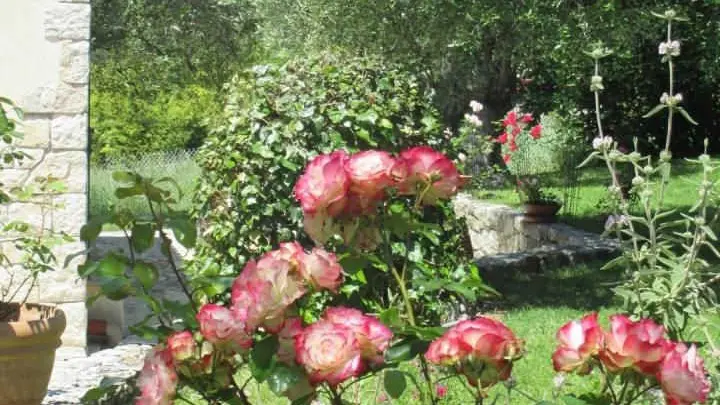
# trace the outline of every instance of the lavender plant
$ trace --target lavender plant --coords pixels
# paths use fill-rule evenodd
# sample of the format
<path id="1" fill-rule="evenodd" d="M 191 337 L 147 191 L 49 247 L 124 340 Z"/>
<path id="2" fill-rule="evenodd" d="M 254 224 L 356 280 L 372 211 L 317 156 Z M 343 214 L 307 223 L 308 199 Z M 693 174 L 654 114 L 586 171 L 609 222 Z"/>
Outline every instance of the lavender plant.
<path id="1" fill-rule="evenodd" d="M 652 13 L 666 22 L 667 30 L 666 40 L 659 45 L 659 53 L 669 72 L 668 90 L 661 95 L 660 102 L 644 116 L 650 118 L 663 112 L 667 113 L 667 129 L 664 148 L 657 158 L 641 154 L 636 139 L 634 151 L 623 153 L 614 139 L 603 132 L 600 97 L 604 87 L 600 69 L 600 61 L 613 53 L 600 45 L 587 54 L 595 61 L 590 90 L 594 93 L 598 135 L 593 142 L 594 151 L 582 165 L 594 160 L 604 161 L 611 175 L 612 183 L 609 189 L 614 213 L 608 222 L 608 229 L 614 233 L 624 248 L 622 255 L 604 267 L 621 266 L 626 269 L 626 279 L 614 291 L 624 299 L 625 310 L 637 317 L 652 317 L 665 324 L 671 337 L 681 339 L 686 335 L 690 319 L 718 307 L 718 300 L 714 289 L 720 281 L 720 269 L 707 260 L 708 255 L 720 256 L 718 249 L 713 245 L 718 240 L 713 228 L 718 222 L 720 212 L 717 208 L 720 200 L 717 187 L 717 175 L 720 165 L 712 161 L 708 153 L 706 139 L 704 153 L 697 158 L 687 160 L 702 170 L 703 178 L 698 187 L 698 199 L 694 206 L 684 212 L 669 208 L 665 205 L 672 169 L 672 154 L 670 147 L 673 134 L 673 120 L 678 114 L 693 125 L 698 124 L 682 106 L 683 96 L 675 90 L 676 60 L 680 55 L 680 42 L 673 38 L 673 23 L 687 21 L 671 9 L 662 14 Z M 633 167 L 632 189 L 638 197 L 640 213 L 633 212 L 619 182 L 619 168 L 620 164 L 629 164 Z"/>

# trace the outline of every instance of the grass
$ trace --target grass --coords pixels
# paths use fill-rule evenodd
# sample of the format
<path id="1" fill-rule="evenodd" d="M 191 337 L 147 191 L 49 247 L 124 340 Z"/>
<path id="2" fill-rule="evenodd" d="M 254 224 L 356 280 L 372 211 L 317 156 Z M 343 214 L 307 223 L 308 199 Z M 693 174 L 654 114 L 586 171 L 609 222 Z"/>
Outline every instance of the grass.
<path id="1" fill-rule="evenodd" d="M 188 210 L 192 203 L 192 194 L 201 172 L 199 167 L 194 160 L 194 152 L 182 151 L 177 152 L 153 153 L 146 154 L 131 158 L 111 160 L 100 164 L 91 164 L 90 171 L 89 197 L 90 201 L 90 217 L 105 216 L 111 215 L 116 204 L 120 207 L 127 208 L 138 216 L 144 217 L 150 215 L 146 201 L 140 197 L 133 197 L 120 201 L 116 198 L 114 193 L 119 184 L 113 180 L 112 175 L 115 171 L 131 171 L 136 172 L 143 176 L 158 179 L 164 177 L 170 177 L 176 181 L 180 187 L 182 195 L 177 206 L 178 210 Z"/>
<path id="2" fill-rule="evenodd" d="M 608 196 L 607 187 L 610 183 L 610 175 L 605 167 L 596 166 L 582 169 L 578 183 L 577 198 L 571 213 L 561 212 L 560 220 L 564 222 L 592 232 L 602 233 L 604 229 L 604 224 L 610 212 L 601 204 Z M 665 207 L 669 209 L 675 208 L 686 211 L 697 201 L 698 191 L 698 185 L 702 180 L 702 167 L 685 161 L 678 160 L 673 163 L 673 170 L 665 200 Z M 495 190 L 474 190 L 474 196 L 486 200 L 516 206 L 520 206 L 521 202 L 518 195 L 512 186 Z M 546 184 L 550 185 L 546 190 L 562 196 L 562 189 L 553 185 L 553 178 L 548 178 Z M 639 207 L 634 206 L 633 213 L 639 213 Z"/>

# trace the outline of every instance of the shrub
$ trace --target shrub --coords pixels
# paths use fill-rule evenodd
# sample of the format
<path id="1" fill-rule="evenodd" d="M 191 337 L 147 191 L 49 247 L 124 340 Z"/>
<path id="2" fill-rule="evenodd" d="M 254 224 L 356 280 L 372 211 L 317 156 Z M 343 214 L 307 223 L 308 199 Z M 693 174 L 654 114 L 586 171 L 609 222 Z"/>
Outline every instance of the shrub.
<path id="1" fill-rule="evenodd" d="M 207 133 L 206 121 L 219 113 L 221 105 L 216 91 L 201 85 L 191 84 L 176 86 L 169 84 L 152 86 L 148 84 L 146 88 L 127 86 L 127 82 L 140 83 L 156 83 L 160 80 L 156 77 L 159 73 L 150 73 L 146 70 L 161 70 L 162 66 L 152 63 L 142 63 L 138 65 L 128 59 L 119 61 L 109 61 L 93 67 L 94 86 L 90 96 L 91 107 L 90 124 L 92 132 L 91 142 L 92 158 L 95 163 L 108 158 L 134 155 L 140 152 L 159 151 L 195 148 L 201 144 Z"/>
<path id="2" fill-rule="evenodd" d="M 222 123 L 216 127 L 198 154 L 199 163 L 204 171 L 196 196 L 195 213 L 204 224 L 204 238 L 206 245 L 199 250 L 198 260 L 211 259 L 229 267 L 231 272 L 239 272 L 247 258 L 263 252 L 282 241 L 296 239 L 308 241 L 299 233 L 302 214 L 292 198 L 292 187 L 306 161 L 316 154 L 342 148 L 352 151 L 378 147 L 395 153 L 402 147 L 418 144 L 427 144 L 442 150 L 450 143 L 443 136 L 438 121 L 438 113 L 432 106 L 431 93 L 422 87 L 418 79 L 394 66 L 370 59 L 345 59 L 324 55 L 315 58 L 292 60 L 284 64 L 256 66 L 240 75 L 229 84 L 229 96 Z"/>

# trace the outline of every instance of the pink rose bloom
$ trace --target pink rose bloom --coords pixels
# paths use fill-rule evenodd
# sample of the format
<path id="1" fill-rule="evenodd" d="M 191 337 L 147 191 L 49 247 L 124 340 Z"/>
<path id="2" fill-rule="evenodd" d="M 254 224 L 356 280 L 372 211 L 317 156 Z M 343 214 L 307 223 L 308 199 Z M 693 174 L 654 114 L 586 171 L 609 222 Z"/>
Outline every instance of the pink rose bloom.
<path id="1" fill-rule="evenodd" d="M 542 129 L 542 125 L 538 124 L 538 125 L 533 126 L 530 131 L 530 134 L 533 139 L 538 139 L 541 137 Z"/>
<path id="2" fill-rule="evenodd" d="M 668 353 L 664 359 L 659 369 L 657 376 L 667 400 L 668 405 L 690 405 L 696 403 L 705 403 L 710 391 L 710 384 L 707 377 L 703 361 L 697 354 L 696 347 L 693 345 L 688 349 L 686 345 L 678 343 L 673 350 Z"/>
<path id="3" fill-rule="evenodd" d="M 560 344 L 552 356 L 553 366 L 556 371 L 572 372 L 577 370 L 579 374 L 588 374 L 591 370 L 591 358 L 599 353 L 603 343 L 603 332 L 597 321 L 598 313 L 592 313 L 579 320 L 575 320 L 568 323 L 561 327 L 557 332 L 556 337 Z"/>
<path id="4" fill-rule="evenodd" d="M 303 332 L 302 320 L 296 316 L 285 320 L 283 327 L 278 334 L 278 338 L 279 344 L 277 354 L 279 361 L 288 365 L 294 365 L 296 356 L 295 349 L 295 338 Z"/>
<path id="5" fill-rule="evenodd" d="M 664 338 L 664 327 L 647 318 L 634 322 L 624 315 L 614 315 L 610 317 L 611 330 L 605 333 L 605 346 L 600 352 L 600 359 L 607 369 L 613 372 L 618 372 L 624 369 L 632 368 L 641 373 L 652 376 L 656 374 L 661 363 L 668 351 L 672 349 L 672 344 Z"/>
<path id="6" fill-rule="evenodd" d="M 525 113 L 521 118 L 521 122 L 525 124 L 527 124 L 533 121 L 533 115 L 529 113 Z"/>
<path id="7" fill-rule="evenodd" d="M 304 279 L 317 290 L 325 289 L 336 292 L 343 279 L 342 268 L 337 259 L 336 255 L 321 248 L 314 248 L 311 253 L 305 255 L 300 268 L 301 273 Z"/>
<path id="8" fill-rule="evenodd" d="M 350 179 L 344 168 L 349 156 L 343 151 L 339 150 L 330 154 L 320 155 L 314 158 L 307 166 L 295 185 L 294 193 L 296 198 L 300 203 L 304 212 L 310 214 L 314 214 L 321 211 L 325 211 L 331 216 L 335 216 L 342 212 L 347 200 L 347 195 L 350 185 Z"/>
<path id="9" fill-rule="evenodd" d="M 292 263 L 296 263 L 302 260 L 305 252 L 302 246 L 299 242 L 295 241 L 293 242 L 289 242 L 281 243 L 278 249 L 272 251 L 267 253 L 266 255 L 275 259 L 279 260 L 283 260 Z"/>
<path id="10" fill-rule="evenodd" d="M 297 336 L 295 342 L 296 360 L 299 365 L 303 366 L 308 374 L 311 383 L 315 384 L 326 382 L 332 386 L 336 386 L 346 380 L 361 375 L 364 367 L 361 356 L 361 346 L 354 331 L 346 326 L 330 322 L 325 320 L 321 320 L 305 328 L 302 333 Z"/>
<path id="11" fill-rule="evenodd" d="M 183 331 L 179 332 L 176 332 L 169 336 L 167 340 L 167 347 L 172 356 L 175 361 L 182 361 L 194 356 L 197 346 L 192 334 L 190 331 Z"/>
<path id="12" fill-rule="evenodd" d="M 140 391 L 140 395 L 136 400 L 136 405 L 172 405 L 178 380 L 178 376 L 172 366 L 172 357 L 170 353 L 165 350 L 160 350 L 157 346 L 146 358 L 144 364 L 137 381 L 137 384 Z"/>
<path id="13" fill-rule="evenodd" d="M 337 220 L 327 215 L 326 213 L 319 212 L 314 214 L 305 214 L 303 224 L 304 229 L 308 236 L 318 245 L 323 245 L 335 235 L 337 235 L 341 232 L 341 228 Z"/>
<path id="14" fill-rule="evenodd" d="M 200 331 L 204 338 L 211 343 L 221 345 L 229 344 L 235 346 L 240 349 L 247 349 L 251 347 L 253 343 L 252 337 L 245 331 L 245 322 L 234 315 L 234 312 L 227 308 L 214 304 L 205 304 L 200 310 L 197 315 L 197 319 L 200 326 Z"/>
<path id="15" fill-rule="evenodd" d="M 451 328 L 440 338 L 432 342 L 425 354 L 426 359 L 431 363 L 446 366 L 455 366 L 458 371 L 466 376 L 469 383 L 474 386 L 488 387 L 509 378 L 512 370 L 512 360 L 518 359 L 523 353 L 523 344 L 504 323 L 485 317 L 479 317 L 471 320 L 461 321 Z"/>
<path id="16" fill-rule="evenodd" d="M 247 326 L 249 332 L 261 325 L 274 334 L 282 325 L 287 308 L 306 293 L 306 288 L 301 275 L 296 269 L 301 263 L 296 260 L 292 261 L 284 260 L 283 256 L 289 254 L 291 245 L 287 245 L 285 250 L 273 251 L 266 254 L 257 262 L 252 261 L 248 262 L 238 278 L 233 282 L 232 293 L 233 310 L 239 312 L 245 312 Z M 300 255 L 297 251 L 293 251 L 294 256 Z"/>
<path id="17" fill-rule="evenodd" d="M 380 364 L 384 361 L 383 356 L 389 346 L 393 336 L 392 331 L 375 317 L 367 315 L 356 309 L 344 307 L 330 307 L 324 312 L 323 319 L 336 324 L 341 324 L 353 330 L 359 342 L 363 357 L 375 364 Z"/>
<path id="18" fill-rule="evenodd" d="M 476 359 L 489 360 L 516 359 L 522 355 L 523 349 L 523 343 L 515 337 L 514 333 L 505 325 L 501 322 L 487 317 L 478 317 L 471 320 L 461 321 L 452 328 L 455 332 L 459 334 L 461 339 L 471 350 L 470 354 Z"/>
<path id="19" fill-rule="evenodd" d="M 442 337 L 435 340 L 430 344 L 425 356 L 427 360 L 431 363 L 439 365 L 450 366 L 455 365 L 470 353 L 470 348 L 461 338 L 459 334 L 451 329 L 445 333 Z"/>
<path id="20" fill-rule="evenodd" d="M 352 220 L 354 218 L 364 216 L 371 216 L 376 214 L 379 204 L 380 204 L 382 195 L 377 196 L 374 198 L 359 194 L 351 190 L 347 195 L 347 202 L 339 217 L 341 217 Z"/>
<path id="21" fill-rule="evenodd" d="M 347 161 L 345 165 L 345 169 L 351 180 L 350 190 L 360 196 L 372 199 L 379 199 L 383 197 L 384 190 L 394 184 L 396 179 L 393 178 L 393 170 L 396 165 L 396 160 L 388 153 L 384 151 L 369 150 L 353 154 Z"/>
<path id="22" fill-rule="evenodd" d="M 407 164 L 408 172 L 407 180 L 399 187 L 400 192 L 406 194 L 422 193 L 422 203 L 428 205 L 434 204 L 440 199 L 447 199 L 455 195 L 464 182 L 461 177 L 454 163 L 443 154 L 427 146 L 409 148 L 400 153 L 400 157 Z"/>

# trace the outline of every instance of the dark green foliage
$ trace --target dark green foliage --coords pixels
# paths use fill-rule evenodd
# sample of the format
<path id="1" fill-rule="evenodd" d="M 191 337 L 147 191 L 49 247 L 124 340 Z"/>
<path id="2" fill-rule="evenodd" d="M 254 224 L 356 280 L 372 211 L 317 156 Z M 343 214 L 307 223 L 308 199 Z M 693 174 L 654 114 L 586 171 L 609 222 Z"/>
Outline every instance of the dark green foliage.
<path id="1" fill-rule="evenodd" d="M 665 122 L 661 119 L 642 120 L 646 105 L 656 105 L 667 77 L 657 52 L 658 45 L 663 39 L 662 22 L 650 16 L 649 11 L 662 11 L 671 6 L 693 22 L 678 31 L 682 44 L 683 61 L 678 68 L 684 73 L 677 89 L 684 94 L 688 110 L 693 111 L 701 127 L 683 124 L 674 140 L 675 154 L 693 155 L 700 151 L 703 137 L 714 139 L 713 150 L 718 148 L 716 133 L 719 124 L 718 71 L 720 8 L 714 0 L 688 2 L 675 0 L 523 1 L 420 0 L 416 1 L 365 0 L 342 2 L 331 0 L 308 0 L 301 2 L 270 0 L 258 3 L 264 40 L 299 53 L 310 53 L 319 49 L 338 48 L 348 53 L 380 55 L 387 60 L 398 61 L 427 78 L 436 92 L 438 105 L 447 122 L 454 125 L 460 120 L 469 100 L 474 99 L 485 104 L 487 120 L 496 120 L 516 103 L 523 103 L 525 110 L 540 113 L 556 110 L 562 114 L 593 107 L 592 96 L 588 91 L 592 65 L 581 51 L 588 50 L 593 42 L 601 40 L 616 51 L 604 64 L 606 115 L 613 124 L 608 133 L 623 139 L 630 147 L 632 136 L 639 136 L 644 147 L 653 148 L 652 136 L 660 138 Z M 590 113 L 586 121 L 586 131 L 592 132 Z"/>
<path id="2" fill-rule="evenodd" d="M 292 189 L 303 168 L 314 155 L 342 148 L 353 150 L 376 148 L 396 152 L 406 146 L 428 144 L 444 149 L 446 142 L 428 91 L 422 87 L 417 78 L 391 65 L 368 59 L 339 59 L 329 56 L 290 61 L 286 64 L 257 66 L 234 80 L 229 91 L 229 99 L 222 124 L 218 126 L 198 154 L 199 162 L 204 170 L 196 198 L 196 214 L 204 225 L 203 235 L 207 245 L 200 249 L 199 260 L 214 259 L 227 266 L 231 272 L 239 272 L 245 261 L 284 241 L 303 238 L 300 209 L 292 195 Z"/>
<path id="3" fill-rule="evenodd" d="M 222 105 L 220 93 L 222 86 L 239 67 L 245 66 L 254 54 L 255 19 L 253 9 L 248 1 L 236 0 L 230 1 L 214 0 L 194 2 L 175 0 L 142 0 L 129 2 L 118 0 L 93 0 L 92 37 L 93 56 L 90 121 L 92 132 L 92 147 L 94 160 L 149 151 L 162 151 L 198 147 L 207 134 L 205 122 L 216 114 Z"/>

